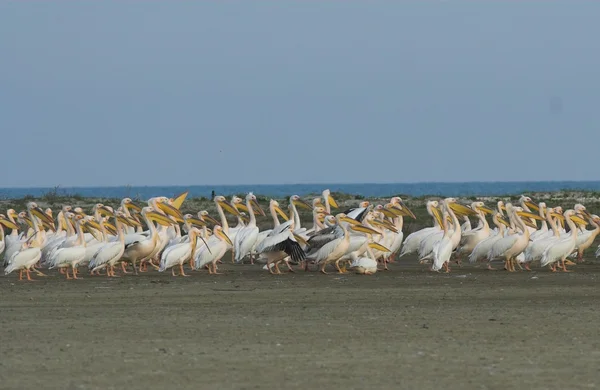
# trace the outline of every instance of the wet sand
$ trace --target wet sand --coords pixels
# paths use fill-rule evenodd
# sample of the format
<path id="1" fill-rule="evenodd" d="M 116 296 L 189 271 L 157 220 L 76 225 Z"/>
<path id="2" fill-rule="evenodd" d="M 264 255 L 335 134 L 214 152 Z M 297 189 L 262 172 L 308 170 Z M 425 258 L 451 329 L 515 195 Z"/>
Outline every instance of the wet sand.
<path id="1" fill-rule="evenodd" d="M 272 276 L 258 266 L 223 264 L 224 276 L 195 271 L 187 278 L 153 272 L 139 276 L 128 275 L 113 279 L 86 276 L 82 281 L 67 281 L 54 272 L 34 283 L 18 282 L 15 274 L 0 277 L 0 388 L 122 389 L 169 388 L 231 389 L 324 388 L 414 388 L 499 389 L 513 388 L 550 389 L 580 389 L 600 387 L 600 287 L 600 264 L 577 265 L 569 274 L 544 271 L 510 273 L 466 266 L 447 275 L 430 273 L 411 258 L 391 265 L 391 270 L 371 276 L 305 273 Z"/>

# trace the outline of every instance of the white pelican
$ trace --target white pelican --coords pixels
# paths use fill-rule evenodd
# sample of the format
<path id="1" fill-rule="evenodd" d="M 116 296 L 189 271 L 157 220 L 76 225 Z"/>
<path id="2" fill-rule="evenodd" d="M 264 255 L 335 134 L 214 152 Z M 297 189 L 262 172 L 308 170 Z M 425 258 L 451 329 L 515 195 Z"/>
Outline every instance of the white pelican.
<path id="1" fill-rule="evenodd" d="M 505 229 L 510 226 L 508 222 L 503 219 L 503 214 L 496 212 L 493 217 L 493 221 L 496 227 L 494 230 L 494 234 L 492 234 L 487 238 L 479 242 L 471 252 L 469 256 L 469 263 L 474 264 L 482 260 L 487 259 L 487 256 L 491 248 L 495 242 L 504 237 L 505 233 Z M 492 266 L 488 262 L 488 269 L 493 270 Z"/>
<path id="2" fill-rule="evenodd" d="M 540 261 L 542 267 L 548 265 L 550 265 L 553 272 L 555 272 L 556 268 L 554 264 L 558 261 L 560 261 L 563 271 L 567 272 L 565 261 L 567 256 L 573 252 L 576 246 L 578 232 L 578 228 L 574 223 L 585 225 L 586 221 L 577 216 L 575 210 L 567 210 L 564 214 L 564 218 L 570 229 L 570 233 L 568 237 L 563 238 L 550 244 L 545 250 Z"/>
<path id="3" fill-rule="evenodd" d="M 600 233 L 600 217 L 597 215 L 590 215 L 589 222 L 594 226 L 594 230 L 586 230 L 578 235 L 577 242 L 577 261 L 581 262 L 583 258 L 584 251 L 592 245 L 596 238 Z"/>
<path id="4" fill-rule="evenodd" d="M 127 219 L 124 213 L 118 210 L 114 215 L 115 217 L 115 225 L 117 232 L 117 240 L 115 241 L 105 242 L 96 252 L 91 259 L 88 266 L 92 273 L 96 272 L 104 268 L 106 269 L 106 275 L 109 277 L 115 277 L 114 265 L 121 260 L 125 250 L 125 240 L 124 227 Z M 142 214 L 145 219 L 158 218 L 165 218 L 161 215 L 156 213 L 155 217 L 150 207 L 146 207 L 146 213 L 142 208 Z"/>
<path id="5" fill-rule="evenodd" d="M 353 229 L 358 231 L 358 229 L 363 227 L 359 222 L 352 218 L 347 217 L 345 214 L 341 213 L 336 216 L 337 225 L 342 229 L 343 234 L 342 237 L 337 238 L 327 243 L 314 254 L 311 258 L 319 268 L 320 272 L 326 274 L 325 268 L 327 264 L 334 262 L 339 273 L 344 273 L 339 266 L 339 262 L 343 256 L 347 253 L 350 247 L 350 235 L 345 224 L 341 222 L 346 222 L 351 225 L 352 225 Z M 378 234 L 370 229 L 369 230 L 373 233 Z"/>
<path id="6" fill-rule="evenodd" d="M 175 265 L 179 267 L 179 276 L 191 276 L 185 274 L 183 267 L 183 263 L 195 258 L 196 246 L 196 241 L 199 236 L 203 240 L 205 240 L 201 237 L 202 231 L 195 227 L 191 227 L 188 232 L 189 241 L 171 246 L 165 250 L 162 254 L 160 263 L 159 272 L 163 272 L 170 268 L 173 276 L 177 276 L 174 270 Z"/>
<path id="7" fill-rule="evenodd" d="M 465 206 L 458 204 L 456 198 L 447 198 L 443 200 L 443 207 L 452 221 L 452 229 L 448 228 L 452 243 L 452 251 L 459 245 L 462 235 L 461 226 L 455 212 L 461 215 L 475 214 L 475 211 Z M 442 240 L 445 232 L 441 231 L 427 236 L 423 239 L 419 248 L 419 260 L 421 261 L 433 258 L 433 250 L 435 245 Z"/>
<path id="8" fill-rule="evenodd" d="M 426 207 L 428 214 L 432 217 L 434 226 L 432 227 L 422 229 L 409 234 L 404 242 L 400 253 L 400 257 L 417 252 L 423 239 L 429 235 L 440 231 L 442 223 L 441 216 L 439 209 L 439 201 L 427 201 Z"/>
<path id="9" fill-rule="evenodd" d="M 69 268 L 72 268 L 73 279 L 78 279 L 77 274 L 77 270 L 80 262 L 84 259 L 86 252 L 86 243 L 82 227 L 84 217 L 81 215 L 75 215 L 71 213 L 67 213 L 66 218 L 70 219 L 74 219 L 77 240 L 71 246 L 58 249 L 54 251 L 49 261 L 50 265 L 49 269 L 58 268 L 64 268 L 66 279 L 71 279 L 69 272 Z"/>
<path id="10" fill-rule="evenodd" d="M 18 250 L 14 252 L 8 260 L 8 266 L 4 269 L 5 276 L 16 270 L 20 270 L 19 280 L 22 280 L 22 274 L 24 270 L 27 275 L 27 280 L 32 280 L 30 276 L 30 271 L 33 270 L 39 275 L 46 276 L 33 267 L 41 258 L 41 246 L 43 246 L 45 239 L 45 231 L 40 229 L 37 218 L 41 220 L 49 218 L 34 202 L 27 203 L 27 211 L 33 227 L 34 232 L 27 240 L 21 243 Z"/>
<path id="11" fill-rule="evenodd" d="M 208 267 L 209 274 L 220 274 L 217 271 L 216 264 L 225 254 L 230 246 L 234 246 L 231 240 L 223 230 L 223 228 L 219 225 L 215 225 L 213 231 L 213 237 L 216 237 L 216 240 L 209 240 L 208 244 L 198 250 L 195 256 L 195 264 L 194 268 L 197 270 L 206 266 Z"/>
<path id="12" fill-rule="evenodd" d="M 533 239 L 530 237 L 530 242 L 524 252 L 524 260 L 526 269 L 529 270 L 529 264 L 533 262 L 541 260 L 543 254 L 546 248 L 556 241 L 560 240 L 561 236 L 555 218 L 563 218 L 563 216 L 557 212 L 562 212 L 562 209 L 552 208 L 545 207 L 545 218 L 551 229 L 550 234 L 547 233 L 543 235 L 537 235 L 537 238 Z"/>
<path id="13" fill-rule="evenodd" d="M 266 266 L 269 272 L 273 275 L 273 267 L 277 274 L 282 274 L 278 267 L 279 263 L 290 256 L 293 261 L 298 263 L 305 260 L 305 254 L 293 233 L 294 225 L 293 219 L 290 220 L 274 229 L 256 248 L 257 252 L 266 258 L 267 262 Z M 286 263 L 291 271 L 292 269 L 286 261 Z"/>
<path id="14" fill-rule="evenodd" d="M 439 271 L 442 267 L 446 267 L 446 273 L 450 272 L 449 262 L 453 249 L 452 237 L 455 231 L 461 231 L 461 226 L 455 223 L 453 227 L 454 231 L 451 232 L 448 227 L 448 223 L 449 209 L 446 202 L 444 202 L 444 207 L 442 211 L 443 231 L 443 235 L 440 241 L 436 242 L 433 249 L 433 260 L 431 269 L 434 271 Z M 456 216 L 452 219 L 455 220 Z"/>
<path id="15" fill-rule="evenodd" d="M 329 189 L 324 189 L 326 190 L 323 190 L 322 194 L 324 201 L 324 205 L 326 209 L 327 214 L 331 214 L 331 207 L 335 208 L 339 207 L 337 203 L 333 197 L 332 197 Z"/>
<path id="16" fill-rule="evenodd" d="M 130 243 L 125 242 L 125 249 L 121 260 L 126 261 L 132 264 L 135 274 L 138 271 L 136 266 L 137 262 L 149 258 L 155 251 L 158 245 L 159 234 L 154 222 L 155 221 L 162 226 L 169 226 L 174 222 L 168 218 L 168 217 L 155 211 L 153 207 L 143 207 L 141 214 L 150 231 L 148 236 L 138 235 L 137 239 L 129 242 Z M 97 266 L 93 269 L 96 270 Z"/>
<path id="17" fill-rule="evenodd" d="M 5 237 L 7 237 L 4 231 L 4 227 L 6 227 L 13 230 L 17 230 L 18 226 L 14 223 L 7 219 L 5 215 L 0 214 L 0 255 L 4 252 L 6 245 L 6 241 Z"/>
<path id="18" fill-rule="evenodd" d="M 249 193 L 246 197 L 246 207 L 248 210 L 250 220 L 247 225 L 238 231 L 233 241 L 233 245 L 235 254 L 235 261 L 238 263 L 242 261 L 247 255 L 251 255 L 251 252 L 258 239 L 259 229 L 256 224 L 255 210 L 264 216 L 264 212 L 258 203 L 256 197 L 253 193 Z"/>
<path id="19" fill-rule="evenodd" d="M 540 219 L 540 216 L 526 212 L 520 207 L 516 207 L 509 203 L 506 206 L 507 215 L 516 228 L 521 230 L 522 234 L 516 231 L 512 234 L 504 237 L 494 243 L 488 254 L 488 260 L 491 261 L 497 258 L 503 259 L 505 260 L 506 268 L 509 272 L 514 272 L 515 270 L 514 266 L 517 256 L 521 254 L 526 248 L 529 243 L 530 231 L 521 218 L 521 215 L 527 218 Z"/>
<path id="20" fill-rule="evenodd" d="M 490 236 L 491 231 L 488 223 L 486 219 L 486 214 L 495 214 L 492 210 L 486 207 L 483 202 L 474 202 L 471 206 L 472 209 L 476 211 L 479 221 L 478 227 L 462 232 L 460 242 L 456 252 L 458 259 L 461 256 L 469 256 L 477 244 Z"/>

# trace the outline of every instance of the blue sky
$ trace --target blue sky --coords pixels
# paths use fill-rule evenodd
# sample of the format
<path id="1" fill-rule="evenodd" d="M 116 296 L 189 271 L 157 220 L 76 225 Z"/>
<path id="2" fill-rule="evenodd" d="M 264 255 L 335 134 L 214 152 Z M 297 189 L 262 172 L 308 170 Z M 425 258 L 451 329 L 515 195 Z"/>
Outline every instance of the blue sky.
<path id="1" fill-rule="evenodd" d="M 0 2 L 0 123 L 2 142 L 0 186 L 64 186 L 210 184 L 544 180 L 593 180 L 598 178 L 600 78 L 599 22 L 600 2 L 423 2 L 419 1 L 173 2 L 108 1 L 104 2 Z"/>

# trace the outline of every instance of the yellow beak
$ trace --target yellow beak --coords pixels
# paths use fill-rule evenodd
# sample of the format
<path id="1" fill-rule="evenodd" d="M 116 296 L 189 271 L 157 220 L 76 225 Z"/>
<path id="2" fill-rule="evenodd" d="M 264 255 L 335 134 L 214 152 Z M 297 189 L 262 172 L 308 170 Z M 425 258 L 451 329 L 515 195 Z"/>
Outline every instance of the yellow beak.
<path id="1" fill-rule="evenodd" d="M 524 202 L 526 206 L 527 206 L 531 209 L 537 211 L 539 211 L 539 209 L 538 205 L 535 204 L 531 202 Z"/>
<path id="2" fill-rule="evenodd" d="M 134 210 L 138 212 L 141 212 L 141 207 L 132 203 L 129 203 L 125 206 L 129 209 Z"/>
<path id="3" fill-rule="evenodd" d="M 340 221 L 343 221 L 353 225 L 361 225 L 361 223 L 354 219 L 350 218 L 346 216 L 342 216 L 344 217 L 340 217 Z"/>
<path id="4" fill-rule="evenodd" d="M 152 211 L 151 212 L 147 212 L 146 215 L 149 219 L 158 223 L 164 226 L 171 226 L 174 222 L 167 217 L 159 213 Z"/>
<path id="5" fill-rule="evenodd" d="M 339 207 L 337 203 L 334 198 L 330 195 L 331 196 L 328 196 L 327 202 L 328 202 L 330 206 L 334 208 L 338 208 Z"/>
<path id="6" fill-rule="evenodd" d="M 265 216 L 265 212 L 264 211 L 256 200 L 251 200 L 255 215 L 258 215 Z"/>
<path id="7" fill-rule="evenodd" d="M 180 209 L 182 204 L 186 198 L 189 192 L 190 191 L 186 191 L 176 196 L 172 199 L 171 198 L 173 207 L 179 210 Z"/>
<path id="8" fill-rule="evenodd" d="M 450 209 L 454 211 L 456 213 L 465 216 L 471 216 L 476 215 L 476 212 L 470 208 L 460 204 L 456 203 L 450 203 L 449 205 Z"/>
<path id="9" fill-rule="evenodd" d="M 181 212 L 176 208 L 166 203 L 163 203 L 159 202 L 157 204 L 161 211 L 162 211 L 166 214 L 172 217 L 178 222 L 184 222 L 183 216 Z"/>
<path id="10" fill-rule="evenodd" d="M 223 209 L 232 214 L 236 216 L 240 216 L 241 215 L 239 211 L 226 202 L 220 201 L 222 202 L 218 202 L 218 203 Z"/>
<path id="11" fill-rule="evenodd" d="M 218 230 L 218 235 L 224 239 L 228 244 L 228 245 L 233 246 L 233 244 L 231 240 L 226 233 L 221 230 L 219 232 Z"/>
<path id="12" fill-rule="evenodd" d="M 496 212 L 486 207 L 479 207 L 477 208 L 485 214 L 487 214 L 491 215 L 495 213 Z"/>
<path id="13" fill-rule="evenodd" d="M 373 229 L 363 225 L 353 225 L 352 224 L 351 229 L 355 231 L 360 232 L 367 234 L 376 235 L 380 234 L 380 233 Z"/>
<path id="14" fill-rule="evenodd" d="M 310 210 L 312 210 L 312 205 L 301 199 L 298 199 L 293 201 L 294 205 L 298 207 L 304 208 Z"/>
<path id="15" fill-rule="evenodd" d="M 408 208 L 406 204 L 402 201 L 400 204 L 402 208 L 401 211 L 405 212 L 405 216 L 408 216 L 416 220 L 416 217 L 414 213 Z"/>
<path id="16" fill-rule="evenodd" d="M 538 220 L 544 220 L 544 218 L 539 215 L 524 211 L 520 211 L 522 212 L 517 212 L 517 213 L 519 216 L 533 219 Z"/>
<path id="17" fill-rule="evenodd" d="M 18 230 L 18 226 L 9 220 L 5 219 L 0 219 L 0 224 L 4 225 L 6 227 L 11 229 Z"/>
<path id="18" fill-rule="evenodd" d="M 274 209 L 279 216 L 286 221 L 290 220 L 289 219 L 289 218 L 284 211 L 277 206 L 275 206 Z"/>
<path id="19" fill-rule="evenodd" d="M 389 249 L 378 243 L 372 242 L 367 245 L 371 248 L 384 252 L 391 252 Z"/>
<path id="20" fill-rule="evenodd" d="M 435 219 L 438 223 L 441 228 L 443 225 L 443 219 L 440 210 L 436 207 L 432 207 L 431 209 L 434 217 Z"/>
<path id="21" fill-rule="evenodd" d="M 298 235 L 294 234 L 293 233 L 293 237 L 297 240 L 296 241 L 302 245 L 307 246 L 308 244 L 306 240 L 302 237 Z"/>

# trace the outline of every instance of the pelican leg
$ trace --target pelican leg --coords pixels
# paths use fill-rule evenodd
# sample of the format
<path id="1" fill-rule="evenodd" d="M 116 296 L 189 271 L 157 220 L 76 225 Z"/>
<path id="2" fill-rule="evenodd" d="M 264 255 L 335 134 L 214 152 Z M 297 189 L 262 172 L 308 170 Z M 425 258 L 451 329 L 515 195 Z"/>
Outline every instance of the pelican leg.
<path id="1" fill-rule="evenodd" d="M 33 268 L 33 269 L 39 277 L 40 276 L 45 276 L 43 277 L 49 276 L 36 269 L 37 268 Z"/>
<path id="2" fill-rule="evenodd" d="M 78 268 L 75 266 L 72 267 L 73 273 L 73 278 L 76 279 L 82 279 L 81 277 L 77 277 Z"/>
<path id="3" fill-rule="evenodd" d="M 487 269 L 490 270 L 496 270 L 496 268 L 492 267 L 493 266 L 489 263 L 488 262 Z"/>
<path id="4" fill-rule="evenodd" d="M 525 270 L 530 271 L 532 271 L 530 267 L 529 263 L 524 263 Z"/>
<path id="5" fill-rule="evenodd" d="M 123 273 L 125 274 L 129 274 L 130 273 L 126 271 L 126 266 L 125 262 L 121 262 L 121 268 Z"/>
<path id="6" fill-rule="evenodd" d="M 214 262 L 213 264 L 212 262 L 213 268 L 213 273 L 211 274 L 216 275 L 224 274 L 217 271 L 217 269 L 216 262 Z M 210 270 L 210 265 L 209 268 Z"/>
<path id="7" fill-rule="evenodd" d="M 158 270 L 161 268 L 153 262 L 153 260 L 152 258 L 149 262 L 151 266 L 154 266 L 152 267 L 156 270 Z"/>
<path id="8" fill-rule="evenodd" d="M 66 278 L 67 280 L 71 280 L 72 279 L 69 274 L 69 268 L 67 268 L 69 267 L 65 268 L 65 272 Z"/>
<path id="9" fill-rule="evenodd" d="M 59 268 L 59 272 L 60 274 L 64 274 L 64 269 L 63 268 Z"/>
<path id="10" fill-rule="evenodd" d="M 26 272 L 27 280 L 30 281 L 35 281 L 32 279 L 31 278 L 29 269 L 26 268 L 25 270 Z"/>
<path id="11" fill-rule="evenodd" d="M 233 249 L 231 252 L 231 263 L 234 264 L 235 262 L 235 252 Z"/>
<path id="12" fill-rule="evenodd" d="M 279 262 L 280 261 L 274 263 L 274 265 L 275 271 L 276 269 L 276 274 L 282 274 L 282 273 L 278 266 Z"/>
<path id="13" fill-rule="evenodd" d="M 445 268 L 445 273 L 449 273 L 451 272 L 448 262 L 446 262 L 443 264 L 444 270 Z"/>
<path id="14" fill-rule="evenodd" d="M 22 281 L 23 279 L 23 271 L 25 270 L 21 269 L 19 272 L 19 279 L 17 280 Z"/>
<path id="15" fill-rule="evenodd" d="M 339 261 L 339 259 L 335 261 L 335 266 L 338 271 L 339 274 L 343 274 L 344 273 L 340 267 L 339 264 L 340 259 Z"/>
<path id="16" fill-rule="evenodd" d="M 285 263 L 289 270 L 289 272 L 295 273 L 294 269 L 293 268 L 290 264 L 290 263 L 286 261 Z"/>
<path id="17" fill-rule="evenodd" d="M 194 268 L 194 259 L 192 258 L 190 258 L 189 263 L 190 269 L 193 270 Z"/>
<path id="18" fill-rule="evenodd" d="M 183 263 L 180 263 L 179 266 L 180 272 L 180 276 L 185 276 L 183 277 L 191 276 L 186 274 L 185 275 L 183 267 Z"/>
<path id="19" fill-rule="evenodd" d="M 562 271 L 565 272 L 572 272 L 566 268 L 566 264 L 565 259 L 563 259 L 562 264 Z"/>
<path id="20" fill-rule="evenodd" d="M 521 271 L 523 271 L 523 267 L 521 265 L 518 260 L 514 259 L 514 263 L 518 266 Z"/>
<path id="21" fill-rule="evenodd" d="M 325 270 L 326 263 L 324 261 L 319 268 L 319 271 L 324 274 L 328 274 L 327 273 Z"/>

